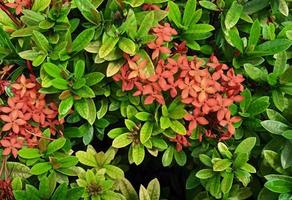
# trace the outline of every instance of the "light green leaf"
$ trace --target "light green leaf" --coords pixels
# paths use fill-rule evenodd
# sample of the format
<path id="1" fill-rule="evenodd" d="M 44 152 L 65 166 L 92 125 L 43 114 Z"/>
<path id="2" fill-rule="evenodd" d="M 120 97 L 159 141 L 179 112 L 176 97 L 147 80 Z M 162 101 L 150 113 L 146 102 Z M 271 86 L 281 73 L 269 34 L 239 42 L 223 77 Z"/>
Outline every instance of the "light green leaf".
<path id="1" fill-rule="evenodd" d="M 229 29 L 236 25 L 238 21 L 239 20 L 243 10 L 243 6 L 240 4 L 236 2 L 238 1 L 233 1 L 232 5 L 231 6 L 226 15 L 225 20 L 225 25 L 227 29 Z"/>
<path id="2" fill-rule="evenodd" d="M 152 134 L 153 128 L 153 124 L 151 122 L 147 122 L 141 127 L 140 134 L 140 140 L 142 144 L 145 144 L 150 138 Z"/>
<path id="3" fill-rule="evenodd" d="M 63 138 L 59 138 L 55 140 L 50 143 L 49 144 L 47 148 L 46 154 L 49 155 L 59 150 L 65 145 L 66 141 L 66 139 L 62 137 Z"/>
<path id="4" fill-rule="evenodd" d="M 116 148 L 122 148 L 127 146 L 132 143 L 132 139 L 129 137 L 129 133 L 126 133 L 122 134 L 117 137 L 113 140 L 112 146 Z"/>

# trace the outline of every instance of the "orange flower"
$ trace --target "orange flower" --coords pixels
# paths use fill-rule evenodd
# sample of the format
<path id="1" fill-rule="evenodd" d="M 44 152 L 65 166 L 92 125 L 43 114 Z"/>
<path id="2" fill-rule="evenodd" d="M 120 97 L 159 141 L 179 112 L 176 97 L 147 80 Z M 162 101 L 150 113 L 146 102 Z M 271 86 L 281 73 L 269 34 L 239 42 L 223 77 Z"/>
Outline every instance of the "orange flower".
<path id="1" fill-rule="evenodd" d="M 16 118 L 18 117 L 17 115 L 13 115 L 13 113 L 8 114 L 10 115 L 0 115 L 0 118 L 5 122 L 6 122 L 4 126 L 2 127 L 2 131 L 8 131 L 12 129 L 12 131 L 17 134 L 18 134 L 20 130 L 20 126 L 21 126 L 27 123 L 26 122 L 26 121 L 20 118 Z"/>
<path id="2" fill-rule="evenodd" d="M 27 80 L 23 74 L 22 74 L 19 79 L 19 83 L 16 83 L 12 84 L 12 87 L 16 89 L 17 90 L 21 90 L 20 92 L 20 96 L 23 97 L 27 90 L 28 89 L 34 88 L 36 86 L 35 84 L 31 82 L 27 82 Z"/>
<path id="3" fill-rule="evenodd" d="M 7 7 L 14 8 L 16 12 L 16 13 L 18 16 L 21 12 L 22 13 L 23 8 L 30 8 L 31 6 L 31 1 L 29 0 L 15 0 L 14 3 L 7 3 L 5 4 Z"/>
<path id="4" fill-rule="evenodd" d="M 20 149 L 22 146 L 22 141 L 20 140 L 15 139 L 17 138 L 10 138 L 12 139 L 7 140 L 9 139 L 2 139 L 0 142 L 3 147 L 5 147 L 5 148 L 2 154 L 6 156 L 10 154 L 11 152 L 12 154 L 15 158 L 17 157 L 18 149 Z"/>
<path id="5" fill-rule="evenodd" d="M 219 123 L 220 125 L 224 127 L 227 126 L 227 129 L 229 133 L 234 134 L 235 130 L 234 125 L 233 127 L 233 123 L 239 122 L 241 120 L 240 117 L 236 116 L 237 117 L 231 117 L 231 113 L 229 110 L 225 115 L 225 119 L 221 120 Z"/>

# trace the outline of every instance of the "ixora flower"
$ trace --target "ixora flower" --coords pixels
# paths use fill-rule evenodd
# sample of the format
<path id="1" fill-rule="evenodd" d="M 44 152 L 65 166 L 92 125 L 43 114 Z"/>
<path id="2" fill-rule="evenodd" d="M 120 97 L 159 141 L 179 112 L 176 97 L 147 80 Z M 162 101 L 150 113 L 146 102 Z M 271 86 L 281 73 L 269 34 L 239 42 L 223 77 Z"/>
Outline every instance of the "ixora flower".
<path id="1" fill-rule="evenodd" d="M 23 9 L 26 8 L 30 8 L 31 6 L 31 0 L 15 0 L 15 1 L 11 3 L 7 3 L 5 4 L 7 7 L 14 8 L 17 15 L 21 14 Z"/>
<path id="2" fill-rule="evenodd" d="M 15 158 L 17 155 L 17 149 L 21 148 L 23 144 L 33 147 L 32 146 L 38 145 L 38 141 L 41 136 L 41 129 L 50 128 L 52 134 L 55 134 L 57 130 L 57 126 L 61 125 L 64 121 L 57 119 L 58 114 L 56 105 L 53 103 L 47 104 L 44 94 L 40 94 L 38 91 L 39 87 L 40 87 L 36 81 L 35 77 L 31 75 L 30 78 L 26 78 L 23 74 L 16 81 L 16 82 L 11 85 L 14 96 L 8 97 L 7 104 L 0 106 L 0 118 L 4 124 L 2 127 L 2 134 L 7 132 L 7 136 L 3 138 L 0 142 L 1 146 L 5 147 L 5 150 L 3 151 L 3 155 L 9 155 L 11 152 Z"/>
<path id="3" fill-rule="evenodd" d="M 194 55 L 192 60 L 187 57 L 184 44 L 181 45 L 180 53 L 172 54 L 172 50 L 165 46 L 167 42 L 171 41 L 172 36 L 178 33 L 166 23 L 165 25 L 159 25 L 151 30 L 157 39 L 147 45 L 151 53 L 151 49 L 153 63 L 157 63 L 155 67 L 155 72 L 151 76 L 146 78 L 142 73 L 138 73 L 140 67 L 144 68 L 145 64 L 140 66 L 137 62 L 137 55 L 132 58 L 125 56 L 127 63 L 121 68 L 120 73 L 114 76 L 114 81 L 122 81 L 122 90 L 127 91 L 136 90 L 133 95 L 137 96 L 141 95 L 144 96 L 144 104 L 148 105 L 156 101 L 160 104 L 165 104 L 167 96 L 174 98 L 178 95 L 182 102 L 187 105 L 190 109 L 189 113 L 185 116 L 185 120 L 189 122 L 187 134 L 191 135 L 198 125 L 205 127 L 205 135 L 210 138 L 214 138 L 217 134 L 220 140 L 220 134 L 224 134 L 224 139 L 229 133 L 229 138 L 234 134 L 235 130 L 233 124 L 240 121 L 240 117 L 232 117 L 228 107 L 235 102 L 241 102 L 243 98 L 240 94 L 244 88 L 242 84 L 244 80 L 242 75 L 236 75 L 233 68 L 229 67 L 225 64 L 220 63 L 218 59 L 212 54 L 208 60 L 199 59 Z M 163 59 L 159 56 L 164 53 L 170 55 L 167 59 Z M 176 45 L 175 50 L 179 49 Z"/>
<path id="4" fill-rule="evenodd" d="M 7 156 L 7 154 L 8 156 L 11 152 L 12 154 L 16 159 L 18 150 L 19 149 L 22 147 L 22 140 L 18 140 L 17 138 L 10 138 L 12 139 L 7 138 L 6 139 L 2 139 L 0 142 L 1 146 L 3 146 L 5 148 L 3 152 L 3 155 Z"/>

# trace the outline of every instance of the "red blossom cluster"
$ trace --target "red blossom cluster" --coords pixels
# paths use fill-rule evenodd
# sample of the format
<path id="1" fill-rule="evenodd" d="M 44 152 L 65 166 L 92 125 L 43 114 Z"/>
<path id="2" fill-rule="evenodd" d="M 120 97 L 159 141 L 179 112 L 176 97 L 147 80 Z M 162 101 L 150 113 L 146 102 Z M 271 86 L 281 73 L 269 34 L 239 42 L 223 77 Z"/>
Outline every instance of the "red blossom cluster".
<path id="1" fill-rule="evenodd" d="M 17 15 L 20 15 L 18 14 L 22 13 L 23 8 L 24 9 L 27 9 L 31 7 L 32 3 L 31 5 L 31 0 L 16 0 L 13 2 L 4 4 L 8 7 L 13 8 L 14 8 Z"/>
<path id="2" fill-rule="evenodd" d="M 191 135 L 198 125 L 204 126 L 206 136 L 212 138 L 219 138 L 221 140 L 229 139 L 235 132 L 234 123 L 241 121 L 239 117 L 232 117 L 228 107 L 235 102 L 240 102 L 243 98 L 240 94 L 244 88 L 242 84 L 244 80 L 242 75 L 236 75 L 233 68 L 219 62 L 213 54 L 207 62 L 194 56 L 192 60 L 187 58 L 185 43 L 179 44 L 175 44 L 175 50 L 173 53 L 165 44 L 165 42 L 170 42 L 173 35 L 178 34 L 175 30 L 171 28 L 169 24 L 165 24 L 164 26 L 160 25 L 153 29 L 153 34 L 158 38 L 154 41 L 147 45 L 152 51 L 152 57 L 153 63 L 157 63 L 154 74 L 149 77 L 145 77 L 143 70 L 147 63 L 137 61 L 141 59 L 137 55 L 132 58 L 125 54 L 127 62 L 121 69 L 119 74 L 117 74 L 113 77 L 115 81 L 122 81 L 122 90 L 127 91 L 135 89 L 134 96 L 141 95 L 145 97 L 144 104 L 150 104 L 156 101 L 160 104 L 164 104 L 166 95 L 172 98 L 180 97 L 182 102 L 190 107 L 191 109 L 184 119 L 189 122 L 187 136 Z M 178 138 L 173 139 L 177 142 L 178 149 L 189 144 L 183 135 Z M 163 54 L 171 55 L 165 61 L 159 57 Z"/>
<path id="3" fill-rule="evenodd" d="M 58 120 L 58 115 L 57 106 L 53 103 L 47 104 L 44 94 L 41 94 L 37 91 L 40 87 L 38 83 L 36 82 L 35 77 L 31 75 L 28 79 L 23 75 L 21 75 L 16 82 L 11 85 L 14 96 L 8 98 L 6 106 L 0 106 L 0 118 L 4 124 L 2 127 L 2 139 L 0 142 L 1 146 L 5 148 L 2 155 L 9 155 L 11 152 L 15 158 L 17 155 L 17 150 L 21 148 L 24 143 L 31 147 L 37 145 L 40 137 L 42 137 L 42 132 L 41 128 L 50 128 L 52 134 L 56 134 L 56 127 L 62 124 L 64 120 Z"/>

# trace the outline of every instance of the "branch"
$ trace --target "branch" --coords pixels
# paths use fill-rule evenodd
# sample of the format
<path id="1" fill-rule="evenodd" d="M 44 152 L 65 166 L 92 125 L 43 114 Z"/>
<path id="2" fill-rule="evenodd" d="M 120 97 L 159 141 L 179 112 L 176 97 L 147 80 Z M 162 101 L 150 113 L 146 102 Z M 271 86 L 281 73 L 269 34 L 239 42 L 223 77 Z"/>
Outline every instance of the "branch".
<path id="1" fill-rule="evenodd" d="M 6 5 L 2 2 L 4 1 L 2 0 L 0 2 L 0 9 L 4 11 L 15 24 L 17 27 L 21 27 L 22 26 L 21 22 L 17 19 L 18 18 L 14 16 L 9 10 L 7 6 L 4 6 Z"/>

